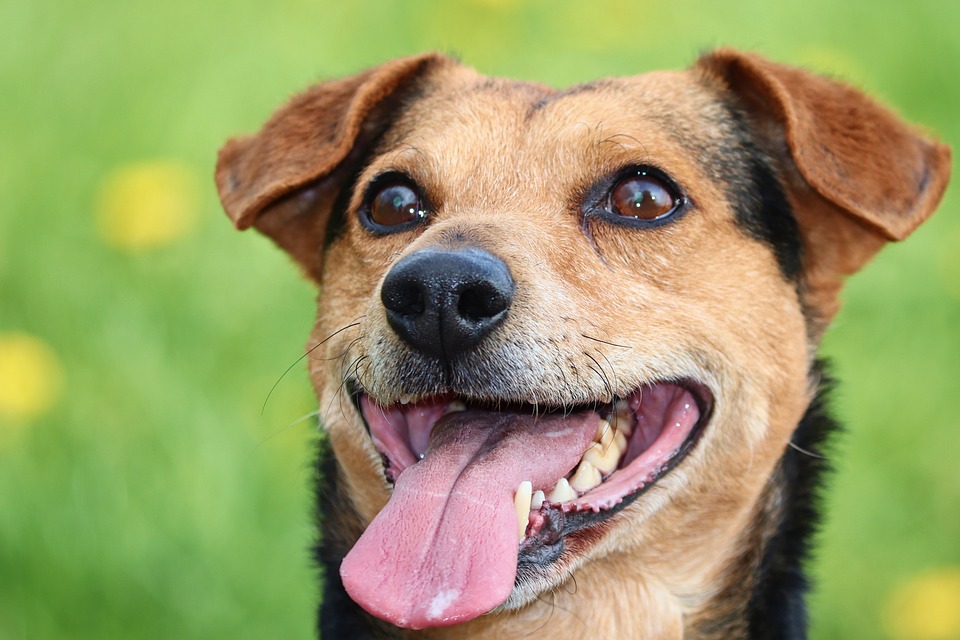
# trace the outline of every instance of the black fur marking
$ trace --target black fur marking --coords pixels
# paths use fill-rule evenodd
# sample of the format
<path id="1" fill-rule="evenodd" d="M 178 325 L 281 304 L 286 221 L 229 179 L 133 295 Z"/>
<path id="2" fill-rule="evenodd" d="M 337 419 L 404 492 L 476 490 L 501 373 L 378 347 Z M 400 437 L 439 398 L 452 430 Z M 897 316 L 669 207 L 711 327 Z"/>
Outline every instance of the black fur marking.
<path id="1" fill-rule="evenodd" d="M 351 172 L 343 187 L 337 195 L 332 206 L 330 215 L 328 219 L 324 237 L 324 254 L 329 248 L 333 242 L 342 236 L 345 227 L 347 211 L 355 189 L 362 167 L 356 166 Z"/>
<path id="2" fill-rule="evenodd" d="M 322 437 L 318 442 L 315 469 L 315 520 L 322 535 L 313 548 L 314 560 L 321 572 L 322 597 L 318 610 L 318 638 L 330 640 L 372 640 L 391 637 L 384 629 L 371 627 L 372 618 L 350 599 L 343 586 L 339 573 L 340 565 L 352 543 L 349 539 L 351 523 L 360 521 L 342 486 L 342 479 L 338 465 L 326 438 Z"/>
<path id="3" fill-rule="evenodd" d="M 738 222 L 751 237 L 763 241 L 773 250 L 782 274 L 787 280 L 798 281 L 802 267 L 802 248 L 799 228 L 782 184 L 760 151 L 746 144 L 747 165 L 743 176 L 731 181 L 730 188 Z"/>
<path id="4" fill-rule="evenodd" d="M 753 591 L 748 605 L 749 637 L 753 640 L 805 640 L 807 636 L 807 613 L 805 597 L 811 585 L 803 567 L 811 556 L 811 542 L 819 526 L 824 476 L 832 469 L 825 455 L 831 436 L 841 430 L 838 424 L 827 413 L 828 396 L 834 383 L 823 371 L 824 364 L 817 362 L 812 375 L 821 377 L 817 394 L 794 433 L 791 446 L 785 451 L 777 470 L 782 486 L 782 516 L 775 533 L 766 546 L 757 571 Z"/>

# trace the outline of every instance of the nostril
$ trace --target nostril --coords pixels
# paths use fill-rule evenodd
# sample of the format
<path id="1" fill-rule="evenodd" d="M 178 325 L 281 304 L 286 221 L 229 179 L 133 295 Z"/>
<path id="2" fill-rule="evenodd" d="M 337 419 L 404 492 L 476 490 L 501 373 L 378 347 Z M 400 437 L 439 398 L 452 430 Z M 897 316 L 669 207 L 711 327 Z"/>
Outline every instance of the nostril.
<path id="1" fill-rule="evenodd" d="M 383 305 L 390 311 L 403 316 L 416 316 L 422 314 L 425 308 L 425 303 L 423 291 L 415 282 L 408 282 L 397 284 L 384 290 L 382 296 Z"/>
<path id="2" fill-rule="evenodd" d="M 486 282 L 472 285 L 465 288 L 460 292 L 460 297 L 458 301 L 457 310 L 460 316 L 468 321 L 479 322 L 491 319 L 505 311 L 509 305 L 509 301 L 496 287 Z"/>

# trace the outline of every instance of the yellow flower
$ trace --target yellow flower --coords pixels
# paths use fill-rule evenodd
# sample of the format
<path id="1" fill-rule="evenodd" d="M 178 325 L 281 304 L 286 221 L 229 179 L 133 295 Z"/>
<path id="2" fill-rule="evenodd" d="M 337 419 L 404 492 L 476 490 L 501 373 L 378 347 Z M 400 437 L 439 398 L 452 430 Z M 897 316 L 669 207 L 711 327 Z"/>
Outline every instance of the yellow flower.
<path id="1" fill-rule="evenodd" d="M 97 217 L 100 234 L 107 243 L 115 247 L 134 251 L 168 244 L 184 236 L 192 228 L 197 216 L 198 185 L 194 174 L 184 165 L 170 161 L 152 161 L 121 166 L 105 178 L 100 188 L 96 206 Z"/>
<path id="2" fill-rule="evenodd" d="M 960 640 L 960 567 L 947 567 L 919 574 L 902 585 L 893 594 L 885 611 L 884 622 L 888 634 L 895 640 Z"/>
<path id="3" fill-rule="evenodd" d="M 53 350 L 41 340 L 28 334 L 16 332 L 0 334 L 0 447 L 14 438 L 27 423 L 52 408 L 60 394 L 63 378 L 61 366 Z"/>

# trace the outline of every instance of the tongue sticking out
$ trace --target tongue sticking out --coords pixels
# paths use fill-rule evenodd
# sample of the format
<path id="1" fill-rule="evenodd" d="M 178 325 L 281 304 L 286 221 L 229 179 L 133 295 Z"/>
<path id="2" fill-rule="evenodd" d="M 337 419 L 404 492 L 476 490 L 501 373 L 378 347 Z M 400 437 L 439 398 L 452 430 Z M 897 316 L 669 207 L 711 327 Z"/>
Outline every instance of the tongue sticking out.
<path id="1" fill-rule="evenodd" d="M 372 614 L 398 626 L 415 629 L 456 624 L 486 613 L 504 602 L 514 587 L 518 554 L 517 526 L 513 494 L 521 481 L 530 480 L 535 488 L 549 487 L 576 465 L 596 433 L 597 415 L 592 412 L 534 417 L 527 415 L 467 411 L 447 415 L 436 424 L 424 460 L 405 469 L 396 482 L 393 495 L 342 562 L 340 573 L 345 587 L 351 598 Z"/>

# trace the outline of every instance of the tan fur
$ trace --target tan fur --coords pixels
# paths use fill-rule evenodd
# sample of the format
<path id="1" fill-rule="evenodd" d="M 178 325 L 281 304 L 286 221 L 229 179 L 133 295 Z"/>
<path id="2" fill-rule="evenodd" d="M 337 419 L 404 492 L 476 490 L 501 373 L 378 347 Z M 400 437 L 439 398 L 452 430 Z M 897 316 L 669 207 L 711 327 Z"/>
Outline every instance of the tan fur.
<path id="1" fill-rule="evenodd" d="M 725 50 L 706 57 L 694 69 L 612 80 L 563 95 L 545 87 L 488 79 L 443 57 L 432 55 L 395 61 L 348 79 L 317 85 L 278 112 L 258 135 L 229 142 L 222 152 L 216 178 L 226 210 L 240 229 L 253 224 L 287 250 L 323 291 L 311 340 L 310 370 L 329 437 L 362 528 L 390 498 L 379 456 L 342 387 L 344 377 L 357 376 L 370 396 L 389 404 L 405 393 L 397 365 L 406 351 L 380 310 L 379 285 L 392 264 L 419 248 L 475 246 L 492 251 L 507 263 L 519 287 L 508 321 L 483 352 L 503 367 L 513 400 L 558 405 L 608 399 L 656 379 L 693 377 L 709 386 L 715 395 L 714 414 L 694 452 L 634 503 L 603 525 L 604 536 L 564 557 L 548 581 L 514 595 L 508 609 L 455 627 L 421 632 L 424 638 L 515 638 L 536 631 L 548 638 L 692 638 L 701 624 L 747 605 L 735 595 L 738 583 L 749 580 L 775 507 L 767 485 L 796 426 L 811 400 L 810 364 L 816 343 L 836 309 L 842 278 L 859 269 L 887 240 L 903 238 L 935 209 L 949 175 L 949 149 L 927 140 L 853 89 L 751 55 Z M 788 187 L 806 253 L 801 288 L 785 279 L 769 247 L 744 233 L 735 219 L 723 176 L 704 160 L 731 135 L 717 95 L 736 95 Z M 642 231 L 592 221 L 583 228 L 572 196 L 622 166 L 647 163 L 661 167 L 686 188 L 695 207 L 674 224 Z M 402 171 L 424 187 L 435 207 L 430 224 L 415 231 L 375 238 L 359 225 L 355 214 L 367 182 L 386 170 Z M 323 252 L 328 215 L 346 179 L 360 169 L 341 235 Z"/>

